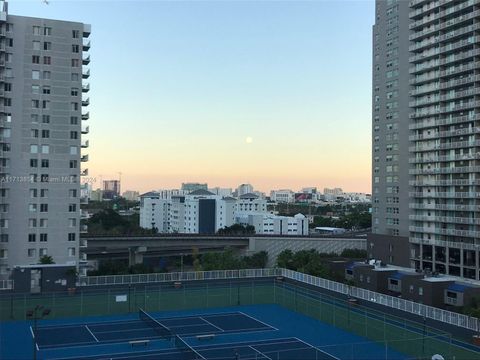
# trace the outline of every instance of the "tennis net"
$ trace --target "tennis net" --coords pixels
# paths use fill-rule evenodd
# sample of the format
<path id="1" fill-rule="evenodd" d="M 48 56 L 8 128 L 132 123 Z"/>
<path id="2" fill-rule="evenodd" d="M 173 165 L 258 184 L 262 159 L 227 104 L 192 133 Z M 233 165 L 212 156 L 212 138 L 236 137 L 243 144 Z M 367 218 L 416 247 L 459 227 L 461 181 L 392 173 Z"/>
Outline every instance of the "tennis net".
<path id="1" fill-rule="evenodd" d="M 164 339 L 167 340 L 171 340 L 173 336 L 172 331 L 145 312 L 143 309 L 139 309 L 139 318 L 146 323 L 158 334 Z"/>
<path id="2" fill-rule="evenodd" d="M 174 337 L 174 345 L 177 349 L 181 351 L 182 355 L 182 360 L 183 360 L 206 359 L 201 355 L 184 341 L 180 336 L 176 335 Z"/>

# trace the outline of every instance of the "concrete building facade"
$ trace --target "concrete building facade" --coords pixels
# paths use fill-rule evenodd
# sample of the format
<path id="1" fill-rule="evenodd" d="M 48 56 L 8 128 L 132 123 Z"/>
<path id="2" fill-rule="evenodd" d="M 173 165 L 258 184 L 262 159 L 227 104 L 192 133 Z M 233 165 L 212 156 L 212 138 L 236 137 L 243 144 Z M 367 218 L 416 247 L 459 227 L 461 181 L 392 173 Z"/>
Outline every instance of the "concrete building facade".
<path id="1" fill-rule="evenodd" d="M 5 278 L 16 265 L 37 264 L 42 255 L 52 256 L 55 263 L 78 267 L 82 258 L 79 254 L 80 198 L 80 176 L 89 174 L 87 169 L 81 170 L 81 163 L 89 158 L 83 153 L 89 142 L 81 139 L 90 130 L 81 123 L 89 118 L 88 112 L 84 111 L 90 100 L 85 97 L 90 85 L 84 82 L 91 74 L 85 66 L 91 61 L 88 55 L 90 26 L 82 23 L 9 15 L 6 2 L 0 1 L 0 216 L 0 277 Z"/>

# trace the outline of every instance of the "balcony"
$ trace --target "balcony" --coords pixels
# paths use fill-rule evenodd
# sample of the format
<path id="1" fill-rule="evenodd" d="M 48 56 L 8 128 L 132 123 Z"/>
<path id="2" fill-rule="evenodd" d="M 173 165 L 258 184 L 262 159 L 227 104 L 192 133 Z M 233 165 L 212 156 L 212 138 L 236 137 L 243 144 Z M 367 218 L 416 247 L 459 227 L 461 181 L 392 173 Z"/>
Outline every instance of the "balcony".
<path id="1" fill-rule="evenodd" d="M 82 69 L 82 78 L 84 79 L 88 79 L 90 76 L 90 69 Z"/>
<path id="2" fill-rule="evenodd" d="M 82 141 L 81 146 L 81 148 L 88 148 L 89 146 L 89 140 L 84 140 L 86 141 Z M 87 173 L 88 175 L 88 172 Z"/>
<path id="3" fill-rule="evenodd" d="M 90 84 L 88 83 L 84 84 L 82 86 L 82 92 L 84 92 L 85 93 L 90 91 Z"/>
<path id="4" fill-rule="evenodd" d="M 412 175 L 428 175 L 439 174 L 462 173 L 473 173 L 480 172 L 480 166 L 472 166 L 468 167 L 456 167 L 452 168 L 446 167 L 442 168 L 420 169 L 413 169 L 409 170 L 409 174 Z"/>
<path id="5" fill-rule="evenodd" d="M 82 47 L 83 51 L 88 51 L 90 49 L 91 41 L 89 40 L 84 39 L 83 42 Z"/>
<path id="6" fill-rule="evenodd" d="M 83 134 L 88 134 L 89 132 L 89 126 L 84 126 L 86 127 L 82 127 L 81 132 Z"/>
<path id="7" fill-rule="evenodd" d="M 87 99 L 82 99 L 82 106 L 87 106 L 91 103 L 90 102 L 89 98 L 85 98 Z"/>
<path id="8" fill-rule="evenodd" d="M 87 233 L 88 231 L 88 226 L 84 224 L 81 224 L 80 227 L 80 233 Z M 83 203 L 88 203 L 88 198 L 85 199 L 87 200 L 87 201 Z"/>
<path id="9" fill-rule="evenodd" d="M 82 64 L 84 65 L 88 65 L 90 62 L 90 55 L 87 56 L 83 58 L 82 59 Z"/>
<path id="10" fill-rule="evenodd" d="M 82 114 L 82 120 L 88 120 L 89 118 L 89 112 Z"/>
<path id="11" fill-rule="evenodd" d="M 88 38 L 90 36 L 91 32 L 91 25 L 89 24 L 83 24 L 83 36 L 84 38 Z"/>
<path id="12" fill-rule="evenodd" d="M 85 239 L 80 239 L 79 247 L 82 248 L 87 248 L 88 245 L 88 241 Z"/>
<path id="13" fill-rule="evenodd" d="M 90 155 L 86 154 L 82 156 L 81 157 L 80 161 L 83 162 L 88 162 L 89 160 L 89 156 Z"/>

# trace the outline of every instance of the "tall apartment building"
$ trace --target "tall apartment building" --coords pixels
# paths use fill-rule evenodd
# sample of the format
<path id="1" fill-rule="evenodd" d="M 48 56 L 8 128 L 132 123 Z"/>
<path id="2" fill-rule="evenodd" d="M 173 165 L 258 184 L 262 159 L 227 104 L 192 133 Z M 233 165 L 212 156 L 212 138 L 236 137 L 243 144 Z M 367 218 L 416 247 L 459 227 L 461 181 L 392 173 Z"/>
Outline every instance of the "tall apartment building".
<path id="1" fill-rule="evenodd" d="M 410 155 L 412 182 L 410 225 L 411 256 L 413 264 L 417 267 L 468 278 L 479 279 L 479 267 L 478 250 L 480 234 L 480 190 L 480 100 L 480 3 L 474 0 L 460 1 L 417 1 L 412 1 L 409 15 L 411 76 L 412 92 L 410 123 L 412 145 Z"/>
<path id="2" fill-rule="evenodd" d="M 398 1 L 376 1 L 376 22 L 374 27 L 373 92 L 373 234 L 369 241 L 369 252 L 389 262 L 389 257 L 400 253 L 399 266 L 408 259 L 408 265 L 420 269 L 479 280 L 479 208 L 480 110 L 480 2 L 473 0 L 426 0 Z M 389 95 L 398 97 L 398 120 L 394 122 L 388 118 L 394 109 L 388 109 Z M 398 94 L 386 87 L 391 82 L 386 75 L 397 68 Z M 398 47 L 398 63 L 391 64 L 386 52 Z M 388 137 L 395 122 L 397 127 L 397 145 Z M 390 45 L 390 27 L 399 27 L 393 40 L 397 45 Z M 407 252 L 403 245 L 405 236 L 409 239 Z M 389 176 L 395 176 L 396 171 L 398 178 L 392 178 L 392 186 L 388 185 Z"/>
<path id="3" fill-rule="evenodd" d="M 82 111 L 90 102 L 84 96 L 90 86 L 82 81 L 89 78 L 89 70 L 83 67 L 90 62 L 88 54 L 90 26 L 82 23 L 9 15 L 6 2 L 0 1 L 0 195 L 0 277 L 6 278 L 15 265 L 37 264 L 42 255 L 51 255 L 55 264 L 79 265 L 80 195 L 80 175 L 87 174 L 87 170 L 81 171 L 81 163 L 89 157 L 81 153 L 82 149 L 88 147 L 88 141 L 82 142 L 82 135 L 88 133 L 88 127 L 82 126 L 82 120 L 88 120 L 88 114 Z"/>
<path id="4" fill-rule="evenodd" d="M 376 19 L 373 27 L 372 112 L 372 234 L 369 238 L 368 249 L 371 257 L 382 257 L 386 262 L 409 267 L 408 249 L 409 225 L 408 214 L 409 204 L 408 146 L 409 92 L 410 88 L 408 71 L 409 67 L 408 41 L 408 21 L 409 6 L 408 1 L 384 0 L 376 0 Z"/>

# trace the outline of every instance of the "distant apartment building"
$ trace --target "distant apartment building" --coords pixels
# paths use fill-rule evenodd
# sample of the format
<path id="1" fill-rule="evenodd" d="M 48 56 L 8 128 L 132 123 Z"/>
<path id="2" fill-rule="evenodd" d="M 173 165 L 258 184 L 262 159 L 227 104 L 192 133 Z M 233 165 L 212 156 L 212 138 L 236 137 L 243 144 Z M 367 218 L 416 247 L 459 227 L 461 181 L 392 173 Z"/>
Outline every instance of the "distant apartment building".
<path id="1" fill-rule="evenodd" d="M 182 196 L 186 195 L 191 192 L 190 191 L 178 189 L 163 189 L 156 191 L 158 192 L 161 199 L 171 200 L 173 197 L 178 196 Z"/>
<path id="2" fill-rule="evenodd" d="M 309 234 L 309 221 L 304 215 L 298 214 L 292 217 L 281 216 L 265 213 L 246 212 L 244 213 L 239 213 L 235 215 L 235 222 L 244 225 L 250 225 L 255 227 L 256 234 L 267 235 L 282 235 L 301 236 L 305 236 Z"/>
<path id="3" fill-rule="evenodd" d="M 205 183 L 182 183 L 181 188 L 184 192 L 189 193 L 198 190 L 204 190 L 208 191 L 208 185 Z"/>
<path id="4" fill-rule="evenodd" d="M 328 202 L 333 202 L 342 197 L 343 197 L 344 191 L 343 193 L 343 189 L 339 188 L 334 188 L 332 189 L 328 188 L 324 188 L 323 199 Z"/>
<path id="5" fill-rule="evenodd" d="M 236 214 L 251 212 L 260 213 L 258 212 L 267 213 L 267 203 L 266 199 L 262 198 L 255 194 L 251 193 L 247 193 L 238 197 L 235 206 L 235 210 Z"/>
<path id="6" fill-rule="evenodd" d="M 282 189 L 278 190 L 272 190 L 270 193 L 270 200 L 277 203 L 293 203 L 295 200 L 295 194 L 292 190 L 288 189 Z"/>
<path id="7" fill-rule="evenodd" d="M 253 193 L 254 193 L 254 189 L 252 185 L 250 184 L 242 184 L 238 186 L 234 194 L 235 197 L 239 197 L 246 194 Z"/>
<path id="8" fill-rule="evenodd" d="M 99 189 L 95 189 L 97 190 L 92 190 L 90 194 L 89 200 L 94 201 L 103 201 L 103 190 Z"/>
<path id="9" fill-rule="evenodd" d="M 480 228 L 478 220 L 479 166 L 479 129 L 480 121 L 479 88 L 479 21 L 480 3 L 470 0 L 455 1 L 451 0 L 433 1 L 424 0 L 398 1 L 376 1 L 376 21 L 373 30 L 373 109 L 372 130 L 373 134 L 372 171 L 373 233 L 369 240 L 369 253 L 388 262 L 397 263 L 397 254 L 402 253 L 402 264 L 422 270 L 480 280 L 479 244 Z"/>
<path id="10" fill-rule="evenodd" d="M 140 195 L 138 191 L 134 191 L 128 190 L 124 192 L 123 191 L 122 195 L 126 200 L 131 201 L 139 201 L 139 197 Z"/>
<path id="11" fill-rule="evenodd" d="M 120 196 L 120 181 L 118 180 L 104 180 L 103 183 L 103 199 L 106 200 L 110 200 L 115 199 L 115 198 Z"/>
<path id="12" fill-rule="evenodd" d="M 308 235 L 308 220 L 305 216 L 299 214 L 294 217 L 275 216 L 267 212 L 267 201 L 254 194 L 245 194 L 237 198 L 218 195 L 205 190 L 197 190 L 185 195 L 174 195 L 167 199 L 158 192 L 150 192 L 140 196 L 140 226 L 147 229 L 154 229 L 162 233 L 212 234 L 223 228 L 237 224 L 254 225 L 258 234 L 283 235 Z"/>
<path id="13" fill-rule="evenodd" d="M 170 205 L 167 200 L 160 198 L 160 194 L 156 192 L 148 192 L 140 196 L 140 227 L 148 229 L 155 229 L 161 233 L 165 233 L 169 231 L 169 211 Z"/>
<path id="14" fill-rule="evenodd" d="M 214 187 L 207 190 L 217 195 L 218 195 L 226 197 L 231 197 L 233 193 L 232 188 L 226 188 Z"/>
<path id="15" fill-rule="evenodd" d="M 87 169 L 81 170 L 81 164 L 89 158 L 83 152 L 89 142 L 81 139 L 88 133 L 88 127 L 81 124 L 90 117 L 85 110 L 90 101 L 85 96 L 89 89 L 89 84 L 83 81 L 89 78 L 89 70 L 85 67 L 90 61 L 87 51 L 90 47 L 90 25 L 75 22 L 9 15 L 6 2 L 0 0 L 0 215 L 0 278 L 7 278 L 14 267 L 38 263 L 41 256 L 50 255 L 57 264 L 80 266 L 84 264 L 79 254 L 80 198 L 80 176 L 88 173 Z"/>

